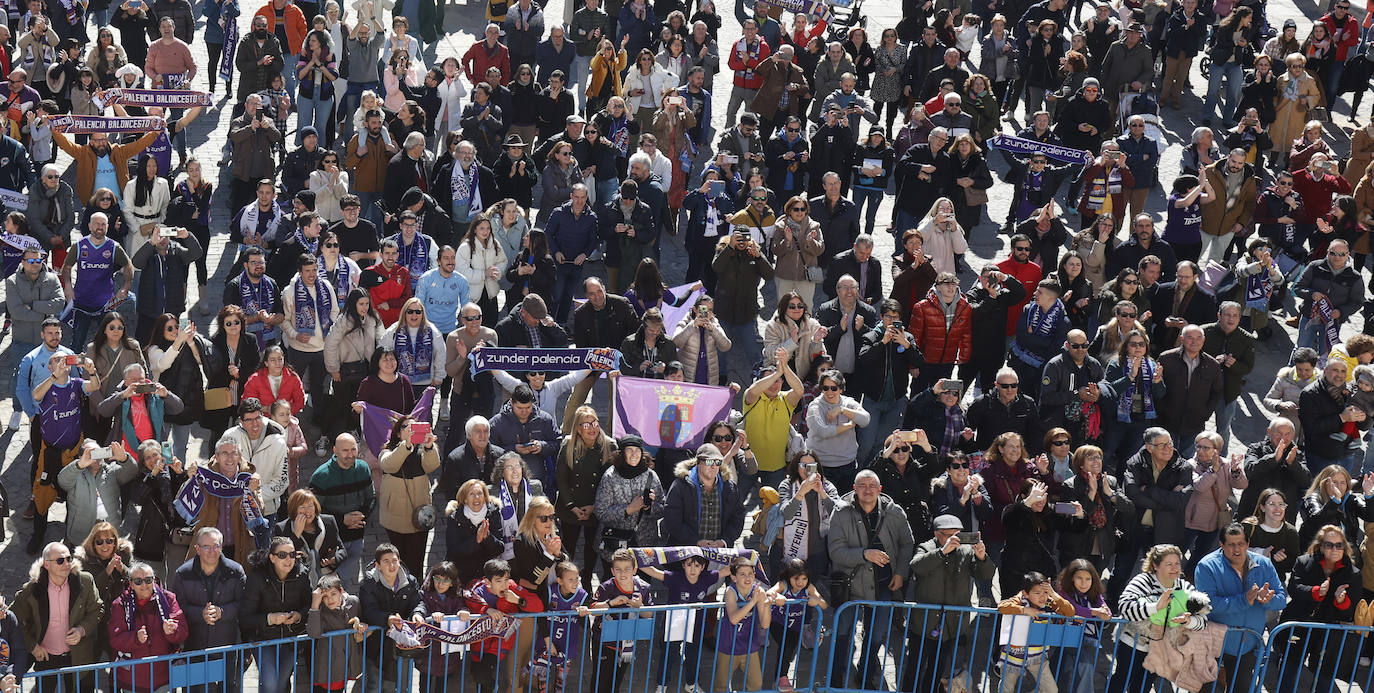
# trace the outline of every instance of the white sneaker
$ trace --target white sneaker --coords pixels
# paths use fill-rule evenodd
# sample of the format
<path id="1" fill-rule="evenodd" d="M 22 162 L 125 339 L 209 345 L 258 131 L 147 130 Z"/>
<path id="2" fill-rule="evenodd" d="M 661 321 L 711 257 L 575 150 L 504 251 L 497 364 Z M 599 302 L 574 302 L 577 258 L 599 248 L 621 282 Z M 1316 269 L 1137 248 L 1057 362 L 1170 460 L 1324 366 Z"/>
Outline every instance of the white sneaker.
<path id="1" fill-rule="evenodd" d="M 684 693 L 698 693 L 698 688 L 696 684 L 686 684 L 683 688 Z"/>
<path id="2" fill-rule="evenodd" d="M 665 686 L 663 685 L 657 685 L 655 688 L 655 693 L 665 693 Z"/>
<path id="3" fill-rule="evenodd" d="M 317 441 L 315 445 L 315 454 L 321 458 L 327 458 L 329 451 L 329 442 L 328 437 L 322 435 Z"/>
<path id="4" fill-rule="evenodd" d="M 20 428 L 23 418 L 23 413 L 21 410 L 17 410 L 12 413 L 8 425 L 8 430 L 14 431 Z"/>

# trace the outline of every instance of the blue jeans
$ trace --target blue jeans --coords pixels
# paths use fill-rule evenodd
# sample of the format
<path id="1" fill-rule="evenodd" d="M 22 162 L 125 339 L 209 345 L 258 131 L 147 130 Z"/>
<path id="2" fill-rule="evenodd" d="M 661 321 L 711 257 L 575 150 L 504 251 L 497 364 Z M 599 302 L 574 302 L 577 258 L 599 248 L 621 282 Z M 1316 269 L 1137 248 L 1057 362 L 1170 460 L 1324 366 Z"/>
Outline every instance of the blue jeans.
<path id="1" fill-rule="evenodd" d="M 883 443 L 887 437 L 900 426 L 905 411 L 906 399 L 881 400 L 877 398 L 865 396 L 862 403 L 863 408 L 869 413 L 871 418 L 868 425 L 860 427 L 857 432 L 858 452 L 857 462 L 861 468 L 867 468 L 876 455 L 881 451 Z"/>
<path id="2" fill-rule="evenodd" d="M 742 384 L 751 383 L 750 372 L 755 361 L 761 361 L 762 343 L 755 320 L 751 320 L 747 323 L 729 323 L 721 321 L 721 325 L 731 342 L 730 352 L 719 353 L 721 373 L 733 382 Z"/>
<path id="3" fill-rule="evenodd" d="M 191 430 L 191 424 L 172 424 L 167 427 L 171 429 L 171 433 L 173 448 L 173 454 L 183 460 L 189 459 L 187 455 Z"/>
<path id="4" fill-rule="evenodd" d="M 1114 419 L 1107 425 L 1102 447 L 1104 454 L 1104 472 L 1115 475 L 1119 479 L 1126 460 L 1133 454 L 1139 450 L 1143 442 L 1143 433 L 1154 422 L 1146 420 L 1131 422 L 1121 422 Z M 1114 416 L 1114 411 L 1108 415 Z"/>
<path id="5" fill-rule="evenodd" d="M 604 180 L 595 180 L 595 187 L 596 203 L 598 206 L 612 199 L 619 190 L 620 182 L 616 177 Z"/>
<path id="6" fill-rule="evenodd" d="M 1337 92 L 1341 77 L 1345 68 L 1345 62 L 1337 59 L 1333 58 L 1326 68 L 1325 93 L 1327 97 L 1329 112 L 1334 113 L 1336 104 L 1339 100 L 1339 95 Z"/>
<path id="7" fill-rule="evenodd" d="M 554 319 L 561 324 L 567 322 L 571 310 L 573 295 L 583 280 L 584 274 L 584 268 L 571 262 L 567 262 L 557 265 L 554 293 L 555 306 L 553 312 Z"/>
<path id="8" fill-rule="evenodd" d="M 675 641 L 666 643 L 664 658 L 657 684 L 671 689 L 681 686 L 696 685 L 699 671 L 699 660 L 703 644 L 703 624 L 699 622 L 694 627 L 693 642 Z"/>
<path id="9" fill-rule="evenodd" d="M 1231 425 L 1238 407 L 1238 399 L 1233 401 L 1219 403 L 1215 411 L 1215 432 L 1223 437 L 1223 443 L 1221 451 L 1222 456 L 1226 458 L 1231 438 Z"/>
<path id="10" fill-rule="evenodd" d="M 283 61 L 282 74 L 285 80 L 285 88 L 286 92 L 294 97 L 296 96 L 298 83 L 297 70 L 298 54 L 290 53 L 284 53 L 282 57 Z"/>
<path id="11" fill-rule="evenodd" d="M 1326 458 L 1308 454 L 1306 460 L 1307 465 L 1314 477 L 1325 467 L 1335 464 L 1345 469 L 1354 477 L 1362 476 L 1360 466 L 1364 463 L 1365 453 L 1356 449 L 1339 458 Z"/>
<path id="12" fill-rule="evenodd" d="M 307 126 L 314 126 L 319 136 L 320 147 L 326 147 L 327 128 L 328 120 L 333 110 L 334 99 L 331 95 L 328 99 L 320 99 L 302 98 L 298 100 L 298 124 L 295 141 L 297 147 L 302 146 L 303 128 Z"/>
<path id="13" fill-rule="evenodd" d="M 1226 88 L 1224 106 L 1220 118 L 1225 121 L 1235 109 L 1240 97 L 1243 84 L 1243 69 L 1240 64 L 1232 62 L 1218 66 L 1215 62 L 1211 66 L 1208 87 L 1208 93 L 1203 110 L 1204 118 L 1212 118 L 1215 114 L 1215 108 L 1222 97 L 1221 86 L 1222 80 L 1226 79 Z"/>
<path id="14" fill-rule="evenodd" d="M 591 56 L 574 56 L 571 67 L 572 74 L 567 76 L 565 83 L 573 92 L 576 96 L 576 106 L 579 112 L 585 111 L 586 102 L 585 91 L 585 80 L 589 78 Z"/>
<path id="15" fill-rule="evenodd" d="M 98 29 L 104 27 L 109 26 L 113 10 L 111 7 L 106 9 L 95 11 L 89 11 L 88 15 L 92 21 L 92 24 Z"/>
<path id="16" fill-rule="evenodd" d="M 916 216 L 904 210 L 899 209 L 896 214 L 893 231 L 900 247 L 901 234 L 906 230 L 919 228 L 920 225 L 919 220 Z"/>
<path id="17" fill-rule="evenodd" d="M 295 645 L 291 642 L 278 645 L 262 647 L 256 650 L 259 673 L 259 693 L 288 693 L 291 689 L 291 678 L 296 665 Z"/>
<path id="18" fill-rule="evenodd" d="M 837 624 L 834 651 L 830 672 L 830 686 L 842 688 L 862 688 L 868 690 L 884 690 L 884 663 L 879 654 L 879 649 L 886 647 L 890 657 L 895 660 L 902 657 L 903 637 L 895 638 L 895 648 L 888 643 L 891 633 L 901 633 L 906 629 L 900 610 L 879 607 L 857 607 L 843 608 L 838 604 L 835 608 L 842 608 Z M 859 644 L 862 649 L 858 665 L 857 686 L 851 686 L 848 681 L 852 665 L 853 650 L 850 643 Z M 885 581 L 876 586 L 875 601 L 889 601 L 902 595 L 892 593 Z M 861 643 L 855 643 L 854 634 L 856 619 L 861 612 L 865 623 L 864 634 Z"/>
<path id="19" fill-rule="evenodd" d="M 12 341 L 4 360 L 6 371 L 13 375 L 17 375 L 21 361 L 30 352 L 37 347 L 39 343 Z M 17 412 L 22 410 L 16 389 L 12 394 L 13 400 L 13 410 Z"/>
<path id="20" fill-rule="evenodd" d="M 884 198 L 884 190 L 853 187 L 852 193 L 856 207 L 861 212 L 867 202 L 867 209 L 864 214 L 865 226 L 865 233 L 872 234 L 875 224 L 878 209 Z"/>
<path id="21" fill-rule="evenodd" d="M 358 196 L 361 204 L 361 216 L 367 219 L 373 223 L 379 235 L 383 234 L 383 214 L 377 203 L 382 197 L 380 192 L 357 191 L 355 194 Z"/>
<path id="22" fill-rule="evenodd" d="M 773 471 L 759 471 L 758 476 L 758 487 L 769 486 L 776 490 L 786 479 L 786 468 Z"/>
<path id="23" fill-rule="evenodd" d="M 92 327 L 98 320 L 98 316 L 90 316 L 79 310 L 73 310 L 73 328 L 70 333 L 71 341 L 67 344 L 72 350 L 78 353 L 84 352 L 87 345 L 90 331 Z"/>
<path id="24" fill-rule="evenodd" d="M 360 583 L 360 571 L 362 564 L 362 557 L 364 538 L 344 542 L 344 548 L 347 554 L 342 562 L 338 567 L 337 572 L 346 591 L 351 594 L 355 594 Z"/>

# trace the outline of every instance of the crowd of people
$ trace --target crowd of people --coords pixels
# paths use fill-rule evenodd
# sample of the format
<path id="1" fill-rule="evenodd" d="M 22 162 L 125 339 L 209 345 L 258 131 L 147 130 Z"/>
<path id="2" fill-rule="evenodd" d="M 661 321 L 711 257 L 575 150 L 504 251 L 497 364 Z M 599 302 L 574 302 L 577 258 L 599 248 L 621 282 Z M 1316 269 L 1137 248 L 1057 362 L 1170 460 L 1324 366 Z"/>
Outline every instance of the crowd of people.
<path id="1" fill-rule="evenodd" d="M 432 692 L 461 672 L 489 691 L 597 647 L 599 692 L 623 685 L 632 650 L 574 639 L 557 619 L 457 653 L 404 657 L 382 629 L 464 613 L 509 614 L 723 601 L 709 687 L 790 688 L 806 613 L 856 600 L 996 608 L 1006 617 L 1119 619 L 1107 691 L 1145 691 L 1157 674 L 1140 663 L 1165 622 L 1205 634 L 1216 623 L 1256 633 L 1285 620 L 1351 624 L 1374 579 L 1362 576 L 1365 522 L 1374 521 L 1374 330 L 1350 318 L 1374 316 L 1364 277 L 1374 225 L 1374 118 L 1343 143 L 1329 123 L 1348 92 L 1353 122 L 1374 69 L 1374 10 L 1362 22 L 1339 0 L 1300 39 L 1295 21 L 1273 27 L 1261 2 L 1021 0 L 905 2 L 900 24 L 877 31 L 741 0 L 734 9 L 743 38 L 728 41 L 713 0 L 579 0 L 554 19 L 534 0 L 488 3 L 483 37 L 458 53 L 442 38 L 444 3 L 277 0 L 241 9 L 238 0 L 64 3 L 28 0 L 0 28 L 4 301 L 15 385 L 9 430 L 28 429 L 31 487 L 9 489 L 34 569 L 0 616 L 14 678 L 74 665 L 350 629 L 321 646 L 253 651 L 261 691 L 339 690 L 369 662 L 386 682 L 413 663 Z M 928 691 L 957 682 L 964 627 L 928 628 L 897 606 L 840 610 L 831 685 Z M 608 433 L 607 392 L 621 376 L 730 387 L 737 399 L 696 448 L 663 448 Z M 1002 689 L 1096 691 L 1092 673 L 1023 640 L 999 653 Z M 496 347 L 618 349 L 614 372 L 475 371 L 473 352 Z M 1350 681 L 1374 645 L 1304 630 L 1285 648 L 1286 676 Z M 234 97 L 220 173 L 187 152 L 187 138 L 218 86 Z M 1159 179 L 1164 122 L 1207 89 L 1173 183 Z M 638 547 L 756 548 L 759 560 L 638 565 Z M 680 643 L 656 683 L 696 691 L 701 640 Z M 1283 343 L 1282 323 L 1297 330 L 1290 362 L 1275 375 L 1253 374 L 1260 345 Z M 1218 649 L 1226 672 L 1253 670 L 1261 641 L 1231 636 Z M 1270 420 L 1261 440 L 1237 439 L 1231 428 L 1247 394 Z M 119 670 L 118 688 L 154 691 L 169 680 L 167 665 Z M 1009 256 L 977 267 L 969 237 L 1007 235 Z M 362 436 L 358 417 L 370 408 L 394 413 L 385 441 Z M 231 271 L 216 302 L 209 253 L 222 236 Z M 882 208 L 897 252 L 875 257 Z M 889 682 L 876 659 L 882 649 L 905 663 Z M 989 218 L 989 192 L 1010 202 L 1005 220 Z M 685 270 L 661 262 L 671 245 L 685 252 Z M 1176 602 L 1177 593 L 1210 602 L 1210 612 Z"/>

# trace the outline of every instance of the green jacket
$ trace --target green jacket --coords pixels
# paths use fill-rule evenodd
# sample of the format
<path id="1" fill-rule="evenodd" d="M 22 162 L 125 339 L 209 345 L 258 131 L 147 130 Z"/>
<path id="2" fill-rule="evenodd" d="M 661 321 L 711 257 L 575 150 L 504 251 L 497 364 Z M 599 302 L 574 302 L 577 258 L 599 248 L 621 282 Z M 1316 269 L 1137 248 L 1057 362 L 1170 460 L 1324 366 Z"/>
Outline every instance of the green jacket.
<path id="1" fill-rule="evenodd" d="M 583 57 L 589 57 L 595 54 L 600 40 L 605 39 L 615 40 L 615 36 L 609 33 L 610 20 L 606 12 L 599 9 L 594 12 L 583 6 L 574 13 L 570 29 L 567 38 L 573 42 L 576 48 L 576 55 Z M 600 29 L 599 38 L 591 38 L 594 29 Z"/>
<path id="2" fill-rule="evenodd" d="M 997 566 L 989 558 L 977 560 L 972 545 L 964 544 L 949 554 L 944 554 L 933 538 L 916 546 L 910 565 L 913 602 L 921 604 L 959 606 L 967 606 L 971 603 L 973 580 L 992 580 Z M 967 614 L 942 611 L 942 621 L 936 622 L 934 618 L 909 618 L 909 626 L 914 630 L 939 630 L 943 640 L 950 640 L 958 635 L 961 627 L 967 627 L 967 622 L 960 624 L 959 619 L 967 620 Z"/>
<path id="3" fill-rule="evenodd" d="M 98 629 L 104 609 L 91 575 L 81 570 L 73 570 L 69 577 L 69 628 L 81 627 L 86 634 L 70 651 L 73 665 L 94 664 L 98 637 Z M 31 647 L 41 643 L 46 633 L 49 616 L 49 607 L 47 593 L 49 583 L 47 569 L 41 568 L 39 577 L 26 584 L 15 597 L 12 608 L 18 618 L 25 642 Z"/>

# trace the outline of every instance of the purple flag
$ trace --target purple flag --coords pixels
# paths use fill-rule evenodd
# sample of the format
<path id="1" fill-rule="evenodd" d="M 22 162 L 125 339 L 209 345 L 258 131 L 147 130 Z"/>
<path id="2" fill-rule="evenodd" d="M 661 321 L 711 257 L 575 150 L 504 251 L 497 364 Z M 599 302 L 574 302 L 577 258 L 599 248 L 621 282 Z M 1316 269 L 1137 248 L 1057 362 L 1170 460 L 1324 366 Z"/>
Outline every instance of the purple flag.
<path id="1" fill-rule="evenodd" d="M 702 443 L 710 423 L 724 419 L 729 414 L 734 395 L 729 388 L 690 383 L 628 377 L 619 377 L 616 383 L 616 397 L 614 433 L 617 437 L 632 433 L 640 436 L 649 446 L 683 449 L 694 449 Z"/>
<path id="2" fill-rule="evenodd" d="M 374 457 L 379 457 L 389 439 L 393 425 L 402 415 L 387 408 L 362 402 L 362 411 L 360 415 L 360 429 L 363 439 L 363 443 L 372 453 Z M 432 410 L 435 391 L 434 387 L 427 387 L 410 413 L 411 417 L 422 422 L 432 422 Z"/>
<path id="3" fill-rule="evenodd" d="M 671 333 L 690 311 L 695 303 L 705 292 L 700 283 L 700 282 L 682 285 L 670 289 L 671 293 L 676 297 L 688 294 L 688 297 L 677 306 L 670 305 L 666 303 L 661 306 L 661 312 L 663 316 L 665 328 Z"/>
<path id="4" fill-rule="evenodd" d="M 239 36 L 236 18 L 230 18 L 225 21 L 224 31 L 225 35 L 222 55 L 218 71 L 219 76 L 227 85 L 233 76 L 235 63 L 235 57 Z"/>

